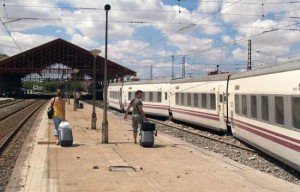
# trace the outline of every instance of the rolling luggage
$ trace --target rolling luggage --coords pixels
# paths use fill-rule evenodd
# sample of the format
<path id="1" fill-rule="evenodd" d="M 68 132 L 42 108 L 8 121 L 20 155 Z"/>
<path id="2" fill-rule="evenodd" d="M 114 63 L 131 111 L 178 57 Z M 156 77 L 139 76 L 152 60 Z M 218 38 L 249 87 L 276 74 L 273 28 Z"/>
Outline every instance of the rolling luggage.
<path id="1" fill-rule="evenodd" d="M 157 136 L 157 131 L 154 123 L 147 122 L 143 122 L 141 125 L 140 138 L 140 146 L 145 147 L 152 147 L 154 144 L 154 135 Z"/>
<path id="2" fill-rule="evenodd" d="M 83 103 L 79 103 L 78 106 L 79 109 L 83 109 L 84 108 L 84 104 Z"/>
<path id="3" fill-rule="evenodd" d="M 64 121 L 60 123 L 58 131 L 59 131 L 59 144 L 62 146 L 72 146 L 73 142 L 73 140 L 72 129 L 70 123 L 66 121 Z"/>

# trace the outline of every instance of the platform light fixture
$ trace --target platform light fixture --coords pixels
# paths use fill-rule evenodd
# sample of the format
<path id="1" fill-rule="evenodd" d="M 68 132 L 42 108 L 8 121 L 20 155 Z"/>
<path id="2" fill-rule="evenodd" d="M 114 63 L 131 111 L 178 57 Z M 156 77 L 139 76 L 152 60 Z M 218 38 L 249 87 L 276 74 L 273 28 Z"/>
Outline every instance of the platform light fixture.
<path id="1" fill-rule="evenodd" d="M 91 129 L 96 129 L 96 123 L 97 119 L 95 109 L 96 90 L 96 61 L 97 57 L 101 52 L 102 51 L 96 48 L 95 48 L 91 50 L 90 51 L 90 52 L 93 56 L 94 57 L 93 66 L 93 107 L 91 121 Z"/>

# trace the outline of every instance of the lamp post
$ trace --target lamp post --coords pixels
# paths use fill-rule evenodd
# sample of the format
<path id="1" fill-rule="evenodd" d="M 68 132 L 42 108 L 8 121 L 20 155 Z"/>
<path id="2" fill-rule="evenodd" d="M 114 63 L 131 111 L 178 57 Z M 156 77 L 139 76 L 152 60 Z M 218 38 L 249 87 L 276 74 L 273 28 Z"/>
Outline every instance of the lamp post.
<path id="1" fill-rule="evenodd" d="M 74 111 L 77 111 L 77 103 L 76 94 L 76 90 L 72 90 L 74 91 L 74 97 L 73 101 L 74 99 L 73 107 Z M 73 69 L 73 73 L 72 71 L 73 75 L 74 73 L 75 83 L 77 82 L 77 75 L 79 71 L 79 69 Z"/>
<path id="2" fill-rule="evenodd" d="M 97 54 L 98 56 L 101 52 L 101 50 L 94 48 L 96 49 L 93 49 L 89 52 L 94 56 L 93 69 L 93 108 L 91 122 L 91 129 L 96 129 L 96 121 L 97 121 L 95 109 L 95 105 L 96 89 L 96 62 Z"/>
<path id="3" fill-rule="evenodd" d="M 103 103 L 104 108 L 103 109 L 103 114 L 102 131 L 102 143 L 108 143 L 108 129 L 107 112 L 107 43 L 108 19 L 108 12 L 111 8 L 112 7 L 108 4 L 106 4 L 104 8 L 106 12 L 106 19 L 105 36 L 105 56 L 104 73 L 104 88 L 103 92 L 104 94 Z"/>

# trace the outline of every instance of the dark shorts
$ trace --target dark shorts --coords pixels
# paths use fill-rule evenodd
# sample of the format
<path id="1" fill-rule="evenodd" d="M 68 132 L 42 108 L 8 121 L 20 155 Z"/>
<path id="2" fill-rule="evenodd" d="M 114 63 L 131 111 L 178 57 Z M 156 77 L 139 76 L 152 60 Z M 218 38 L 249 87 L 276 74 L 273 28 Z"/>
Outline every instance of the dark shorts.
<path id="1" fill-rule="evenodd" d="M 142 116 L 139 114 L 132 114 L 132 124 L 133 132 L 138 132 L 138 127 L 141 125 L 142 121 Z"/>

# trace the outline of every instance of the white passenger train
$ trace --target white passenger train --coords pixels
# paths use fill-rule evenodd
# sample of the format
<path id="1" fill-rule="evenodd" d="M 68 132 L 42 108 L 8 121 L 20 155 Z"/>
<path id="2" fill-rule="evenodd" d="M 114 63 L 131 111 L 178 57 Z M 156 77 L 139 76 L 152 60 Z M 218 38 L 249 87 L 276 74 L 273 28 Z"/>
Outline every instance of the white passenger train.
<path id="1" fill-rule="evenodd" d="M 115 84 L 110 84 L 108 90 L 108 102 L 110 107 L 123 111 L 134 97 L 134 91 L 141 90 L 144 92 L 143 107 L 146 114 L 156 115 L 168 117 L 170 115 L 174 119 L 198 125 L 212 129 L 225 132 L 231 132 L 236 137 L 250 144 L 300 171 L 300 77 L 300 60 L 296 60 L 269 67 L 233 74 L 228 74 L 209 76 L 201 78 L 196 78 L 175 80 L 160 82 L 147 81 L 141 82 L 130 82 Z"/>

